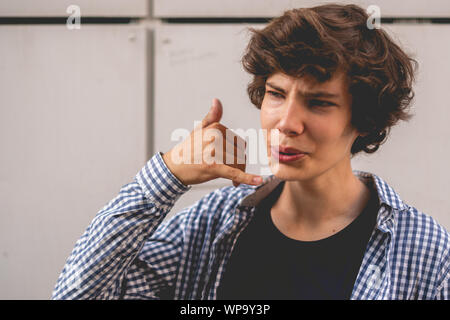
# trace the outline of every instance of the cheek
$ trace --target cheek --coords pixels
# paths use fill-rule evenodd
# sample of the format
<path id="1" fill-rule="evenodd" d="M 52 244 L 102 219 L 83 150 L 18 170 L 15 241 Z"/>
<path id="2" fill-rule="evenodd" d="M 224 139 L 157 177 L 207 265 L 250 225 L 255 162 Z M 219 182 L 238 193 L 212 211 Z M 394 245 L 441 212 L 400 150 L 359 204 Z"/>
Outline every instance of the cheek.
<path id="1" fill-rule="evenodd" d="M 325 122 L 319 121 L 314 123 L 310 123 L 309 132 L 311 137 L 319 148 L 328 154 L 332 150 L 336 151 L 341 149 L 346 148 L 352 137 L 342 125 L 334 121 L 327 121 Z"/>
<path id="2" fill-rule="evenodd" d="M 325 142 L 331 140 L 336 137 L 337 131 L 336 129 L 330 121 L 310 121 L 308 125 L 309 133 L 313 139 L 317 142 Z"/>
<path id="3" fill-rule="evenodd" d="M 274 102 L 273 100 L 264 98 L 264 99 L 261 106 L 261 111 L 260 115 L 261 119 L 261 126 L 264 128 L 268 128 L 275 127 L 277 122 L 280 115 L 280 103 L 278 102 Z"/>
<path id="4" fill-rule="evenodd" d="M 277 141 L 272 142 L 272 137 L 271 133 L 276 127 L 278 117 L 277 113 L 270 109 L 266 108 L 261 108 L 260 116 L 261 126 L 261 127 L 263 131 L 263 135 L 264 141 L 267 147 L 267 156 L 270 156 L 270 145 L 271 145 Z"/>
<path id="5" fill-rule="evenodd" d="M 325 160 L 327 161 L 334 157 L 335 154 L 339 154 L 338 150 L 342 149 L 342 133 L 343 135 L 342 127 L 339 127 L 335 122 L 329 121 L 317 121 L 310 123 L 309 132 L 309 136 L 315 146 L 315 157 L 318 159 Z"/>
<path id="6" fill-rule="evenodd" d="M 275 127 L 278 120 L 279 112 L 274 108 L 264 106 L 261 108 L 260 115 L 261 127 L 264 129 L 270 129 Z"/>

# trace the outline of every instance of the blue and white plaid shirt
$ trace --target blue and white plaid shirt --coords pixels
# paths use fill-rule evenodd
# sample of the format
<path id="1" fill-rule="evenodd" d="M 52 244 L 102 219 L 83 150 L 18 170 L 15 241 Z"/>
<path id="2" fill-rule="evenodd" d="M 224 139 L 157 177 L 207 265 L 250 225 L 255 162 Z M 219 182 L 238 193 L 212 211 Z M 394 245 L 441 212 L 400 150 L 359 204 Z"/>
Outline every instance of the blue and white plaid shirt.
<path id="1" fill-rule="evenodd" d="M 240 185 L 236 188 L 232 186 L 217 189 L 170 218 L 168 222 L 163 220 L 178 198 L 191 188 L 182 184 L 167 168 L 160 153 L 156 153 L 137 174 L 134 181 L 122 187 L 117 197 L 110 201 L 95 217 L 75 246 L 58 280 L 52 299 L 216 299 L 216 295 L 227 261 L 240 234 L 252 218 L 257 204 L 273 190 L 280 181 L 274 176 L 267 177 L 261 186 Z M 449 299 L 450 293 L 449 233 L 431 217 L 404 203 L 387 183 L 374 174 L 354 170 L 359 179 L 369 179 L 377 189 L 380 205 L 376 224 L 369 241 L 352 292 L 351 299 Z"/>

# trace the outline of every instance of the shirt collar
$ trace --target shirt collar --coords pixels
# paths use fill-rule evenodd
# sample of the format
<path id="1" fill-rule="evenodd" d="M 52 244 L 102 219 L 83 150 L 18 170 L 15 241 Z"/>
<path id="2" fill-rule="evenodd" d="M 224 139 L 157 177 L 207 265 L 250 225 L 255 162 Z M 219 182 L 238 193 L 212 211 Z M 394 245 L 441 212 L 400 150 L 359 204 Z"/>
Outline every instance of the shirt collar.
<path id="1" fill-rule="evenodd" d="M 380 205 L 384 204 L 388 206 L 393 209 L 400 211 L 406 210 L 410 207 L 403 202 L 397 192 L 386 182 L 378 176 L 372 173 L 356 170 L 352 172 L 361 179 L 369 179 L 373 184 L 376 188 L 380 204 Z"/>

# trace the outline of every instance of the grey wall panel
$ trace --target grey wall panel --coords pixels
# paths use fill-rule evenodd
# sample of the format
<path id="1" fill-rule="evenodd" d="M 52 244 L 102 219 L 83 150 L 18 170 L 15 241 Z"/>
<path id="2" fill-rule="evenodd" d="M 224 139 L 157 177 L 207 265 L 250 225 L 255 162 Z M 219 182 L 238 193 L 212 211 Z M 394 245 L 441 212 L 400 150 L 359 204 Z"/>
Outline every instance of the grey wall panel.
<path id="1" fill-rule="evenodd" d="M 450 63 L 446 57 L 450 56 L 450 25 L 386 25 L 386 30 L 399 40 L 406 51 L 415 55 L 420 64 L 420 72 L 416 86 L 416 99 L 413 109 L 417 116 L 408 123 L 402 123 L 393 129 L 390 140 L 375 154 L 370 156 L 362 155 L 353 159 L 354 169 L 366 170 L 379 175 L 392 185 L 406 202 L 431 215 L 448 228 L 450 228 L 450 218 L 448 214 L 450 203 L 448 196 L 450 176 L 446 166 L 450 159 L 446 138 L 450 133 L 448 124 L 450 105 L 441 95 L 448 89 L 447 75 L 450 71 Z M 171 133 L 178 128 L 193 128 L 194 120 L 201 120 L 208 111 L 212 97 L 220 98 L 224 107 L 223 124 L 230 128 L 260 129 L 259 111 L 252 106 L 246 94 L 246 86 L 250 78 L 243 70 L 239 62 L 248 39 L 248 33 L 244 30 L 248 25 L 163 25 L 156 31 L 155 118 L 155 150 L 166 151 L 176 144 L 170 141 Z M 195 192 L 185 195 L 182 202 L 176 204 L 171 214 L 195 201 L 201 196 L 219 187 L 232 184 L 227 180 L 222 179 L 194 187 Z M 260 173 L 261 165 L 248 166 L 248 172 Z"/>
<path id="2" fill-rule="evenodd" d="M 0 17 L 65 17 L 69 15 L 66 11 L 69 6 L 76 5 L 80 8 L 81 16 L 84 17 L 147 17 L 150 13 L 150 0 L 79 0 L 75 1 L 71 0 L 2 0 L 0 3 Z"/>
<path id="3" fill-rule="evenodd" d="M 117 194 L 121 186 L 129 182 L 148 159 L 148 108 L 149 102 L 147 76 L 150 72 L 148 62 L 148 31 L 142 28 L 116 25 L 86 26 L 79 30 L 68 31 L 64 26 L 41 26 L 0 26 L 0 33 L 0 127 L 0 268 L 0 299 L 48 299 L 65 262 L 76 242 L 99 210 Z"/>
<path id="4" fill-rule="evenodd" d="M 346 4 L 357 4 L 367 9 L 370 5 L 376 5 L 380 7 L 382 17 L 450 17 L 450 2 L 446 0 L 431 0 L 427 1 L 419 0 L 343 0 L 339 1 L 327 0 L 318 1 L 314 0 L 246 0 L 242 1 L 230 0 L 153 0 L 153 11 L 155 17 L 273 17 L 279 15 L 285 10 L 301 7 L 308 7 L 326 3 L 334 2 Z"/>

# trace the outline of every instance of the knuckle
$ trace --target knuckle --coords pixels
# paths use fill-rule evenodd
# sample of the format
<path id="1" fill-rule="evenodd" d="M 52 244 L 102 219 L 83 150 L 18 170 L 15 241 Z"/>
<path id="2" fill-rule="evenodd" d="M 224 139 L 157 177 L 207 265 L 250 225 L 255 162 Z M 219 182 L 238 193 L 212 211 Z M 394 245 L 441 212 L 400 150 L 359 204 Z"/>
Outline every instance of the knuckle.
<path id="1" fill-rule="evenodd" d="M 216 163 L 214 162 L 207 162 L 205 161 L 203 165 L 206 170 L 209 171 L 214 171 L 216 168 Z"/>
<path id="2" fill-rule="evenodd" d="M 217 129 L 220 128 L 220 123 L 218 122 L 213 122 L 209 127 L 213 129 Z"/>
<path id="3" fill-rule="evenodd" d="M 236 181 L 240 181 L 240 176 L 238 172 L 234 170 L 231 170 L 230 176 L 231 180 Z"/>

